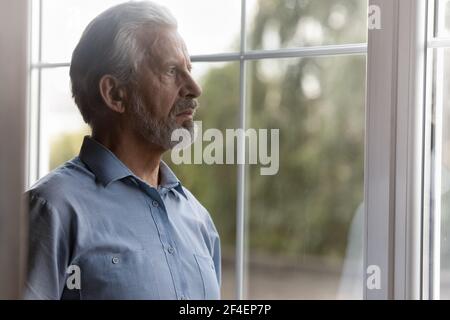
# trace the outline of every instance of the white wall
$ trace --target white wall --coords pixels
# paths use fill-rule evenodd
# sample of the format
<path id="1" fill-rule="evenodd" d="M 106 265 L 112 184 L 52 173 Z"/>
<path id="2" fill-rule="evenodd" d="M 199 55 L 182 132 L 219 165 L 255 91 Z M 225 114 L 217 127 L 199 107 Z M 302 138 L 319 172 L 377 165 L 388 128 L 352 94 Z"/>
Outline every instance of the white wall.
<path id="1" fill-rule="evenodd" d="M 0 5 L 0 154 L 0 299 L 12 299 L 20 297 L 20 290 L 23 278 L 26 236 L 26 221 L 20 200 L 25 184 L 26 116 L 28 60 L 28 0 L 1 0 Z"/>

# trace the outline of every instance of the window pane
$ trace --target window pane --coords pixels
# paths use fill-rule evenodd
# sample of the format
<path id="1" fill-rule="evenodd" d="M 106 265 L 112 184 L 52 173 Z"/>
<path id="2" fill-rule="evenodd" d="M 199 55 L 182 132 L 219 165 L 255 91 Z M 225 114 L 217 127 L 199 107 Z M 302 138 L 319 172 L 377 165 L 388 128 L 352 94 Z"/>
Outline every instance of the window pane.
<path id="1" fill-rule="evenodd" d="M 180 34 L 184 37 L 190 54 L 204 54 L 239 50 L 240 10 L 240 0 L 217 1 L 203 0 L 192 0 L 188 1 L 178 0 L 157 0 L 156 2 L 162 4 L 170 9 L 178 21 Z M 98 1 L 84 0 L 43 0 L 43 62 L 69 62 L 74 48 L 79 40 L 84 29 L 91 20 L 100 13 L 111 6 L 125 1 L 121 0 L 102 0 Z"/>
<path id="2" fill-rule="evenodd" d="M 42 58 L 43 62 L 70 62 L 73 51 L 81 36 L 84 29 L 94 17 L 109 7 L 123 2 L 123 0 L 103 0 L 99 1 L 81 0 L 43 0 L 42 17 Z"/>
<path id="3" fill-rule="evenodd" d="M 256 49 L 275 49 L 310 46 L 366 42 L 367 32 L 367 0 L 304 0 L 300 1 L 294 0 L 249 0 L 248 5 L 249 35 L 247 39 L 249 48 Z"/>
<path id="4" fill-rule="evenodd" d="M 235 258 L 236 210 L 236 166 L 232 164 L 205 164 L 205 157 L 201 158 L 200 164 L 188 164 L 175 165 L 171 160 L 171 154 L 167 153 L 165 158 L 184 185 L 188 188 L 209 211 L 215 223 L 221 238 L 222 252 L 222 299 L 235 299 Z M 200 105 L 195 121 L 201 121 L 203 135 L 197 135 L 197 141 L 201 140 L 209 129 L 217 129 L 225 135 L 225 129 L 236 129 L 239 106 L 239 63 L 194 63 L 193 68 L 194 77 L 203 88 L 203 93 L 199 100 Z M 210 143 L 204 139 L 203 144 L 204 152 Z M 194 148 L 192 145 L 191 152 L 192 163 L 194 159 Z"/>
<path id="5" fill-rule="evenodd" d="M 56 68 L 54 69 L 42 69 L 41 108 L 41 130 L 40 153 L 40 167 L 39 174 L 41 177 L 50 171 L 78 154 L 82 142 L 83 136 L 89 132 L 87 125 L 85 125 L 79 112 L 71 96 L 69 73 L 69 68 Z"/>
<path id="6" fill-rule="evenodd" d="M 187 45 L 190 54 L 208 54 L 215 53 L 239 51 L 240 36 L 241 4 L 241 0 L 156 0 L 171 10 L 178 22 L 178 30 L 183 37 Z"/>
<path id="7" fill-rule="evenodd" d="M 450 0 L 438 0 L 434 3 L 437 7 L 435 11 L 438 15 L 435 17 L 437 24 L 436 22 L 437 32 L 436 32 L 438 37 L 450 37 Z"/>
<path id="8" fill-rule="evenodd" d="M 31 7 L 31 13 L 30 17 L 31 21 L 30 32 L 30 40 L 31 40 L 30 44 L 31 48 L 30 53 L 30 59 L 32 63 L 37 63 L 39 60 L 39 2 L 37 1 L 31 1 L 30 5 Z"/>
<path id="9" fill-rule="evenodd" d="M 330 57 L 255 61 L 250 63 L 250 75 L 249 94 L 250 104 L 249 127 L 259 129 L 279 129 L 279 171 L 274 175 L 261 175 L 262 165 L 249 165 L 248 198 L 248 254 L 249 299 L 309 299 L 362 298 L 363 260 L 362 244 L 363 238 L 364 132 L 365 78 L 365 56 Z"/>

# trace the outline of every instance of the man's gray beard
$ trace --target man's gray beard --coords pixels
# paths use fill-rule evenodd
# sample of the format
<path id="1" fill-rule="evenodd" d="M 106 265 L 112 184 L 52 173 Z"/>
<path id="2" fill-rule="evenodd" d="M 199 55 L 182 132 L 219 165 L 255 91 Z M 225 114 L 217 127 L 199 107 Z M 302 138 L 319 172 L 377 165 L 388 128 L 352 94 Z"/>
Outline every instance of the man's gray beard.
<path id="1" fill-rule="evenodd" d="M 142 100 L 138 95 L 134 95 L 132 102 L 131 113 L 132 123 L 137 132 L 149 142 L 156 145 L 160 146 L 165 150 L 169 150 L 176 146 L 181 141 L 172 141 L 171 137 L 174 130 L 182 128 L 188 130 L 192 140 L 194 136 L 194 124 L 192 120 L 185 120 L 180 127 L 176 121 L 176 115 L 190 108 L 185 106 L 197 102 L 187 101 L 185 103 L 177 104 L 170 112 L 167 119 L 161 120 L 157 120 L 145 106 Z"/>

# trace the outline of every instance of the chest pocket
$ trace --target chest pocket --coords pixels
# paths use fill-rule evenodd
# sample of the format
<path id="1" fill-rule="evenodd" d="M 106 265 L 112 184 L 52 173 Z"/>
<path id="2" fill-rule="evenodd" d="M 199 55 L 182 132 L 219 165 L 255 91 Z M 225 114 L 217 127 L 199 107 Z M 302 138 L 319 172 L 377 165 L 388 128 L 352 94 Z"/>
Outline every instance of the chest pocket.
<path id="1" fill-rule="evenodd" d="M 203 288 L 204 292 L 203 293 L 204 299 L 213 300 L 220 299 L 220 290 L 213 261 L 211 257 L 194 254 L 201 276 L 203 284 Z"/>
<path id="2" fill-rule="evenodd" d="M 159 293 L 157 279 L 150 254 L 143 250 L 126 250 L 121 252 L 94 252 L 88 253 L 80 260 L 81 280 L 81 299 L 159 299 Z"/>

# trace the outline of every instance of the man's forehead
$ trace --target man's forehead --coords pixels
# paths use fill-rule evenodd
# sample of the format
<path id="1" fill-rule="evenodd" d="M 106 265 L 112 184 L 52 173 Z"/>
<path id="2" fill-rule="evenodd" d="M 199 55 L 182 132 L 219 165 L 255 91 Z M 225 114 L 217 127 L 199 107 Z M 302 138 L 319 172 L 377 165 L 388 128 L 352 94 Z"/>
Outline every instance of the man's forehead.
<path id="1" fill-rule="evenodd" d="M 138 34 L 138 38 L 140 43 L 150 56 L 155 56 L 167 60 L 180 58 L 190 61 L 186 45 L 184 41 L 175 28 L 161 28 L 143 27 Z"/>

